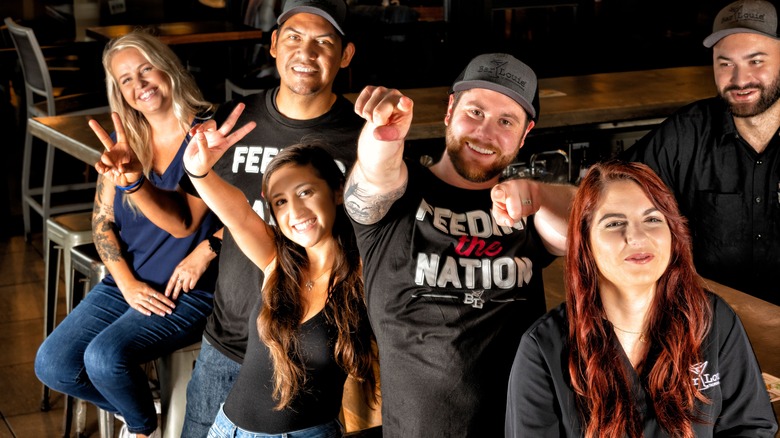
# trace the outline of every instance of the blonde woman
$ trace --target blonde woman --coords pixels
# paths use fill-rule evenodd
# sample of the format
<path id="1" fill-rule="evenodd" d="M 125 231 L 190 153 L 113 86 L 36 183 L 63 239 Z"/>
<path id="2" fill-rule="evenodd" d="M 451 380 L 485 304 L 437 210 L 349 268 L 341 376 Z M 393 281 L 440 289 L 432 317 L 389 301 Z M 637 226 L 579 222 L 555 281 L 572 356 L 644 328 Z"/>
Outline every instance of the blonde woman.
<path id="1" fill-rule="evenodd" d="M 189 139 L 188 130 L 211 110 L 211 105 L 203 99 L 193 80 L 170 49 L 153 36 L 142 32 L 134 32 L 110 42 L 104 51 L 103 60 L 116 133 L 111 137 L 93 121 L 91 126 L 108 150 L 96 166 L 99 173 L 93 217 L 93 240 L 110 274 L 90 292 L 41 345 L 35 361 L 36 375 L 50 388 L 90 402 L 107 411 L 122 414 L 127 435 L 142 437 L 157 435 L 157 417 L 146 375 L 139 365 L 200 340 L 207 316 L 212 311 L 215 270 L 207 268 L 210 260 L 206 260 L 185 279 L 173 276 L 174 287 L 167 287 L 181 260 L 199 243 L 213 234 L 217 221 L 210 213 L 194 233 L 187 236 L 174 236 L 156 226 L 132 204 L 133 194 L 151 186 L 173 189 L 183 175 L 182 157 Z M 137 156 L 137 161 L 111 155 L 115 141 L 123 144 Z M 109 170 L 111 161 L 137 164 L 121 173 Z"/>

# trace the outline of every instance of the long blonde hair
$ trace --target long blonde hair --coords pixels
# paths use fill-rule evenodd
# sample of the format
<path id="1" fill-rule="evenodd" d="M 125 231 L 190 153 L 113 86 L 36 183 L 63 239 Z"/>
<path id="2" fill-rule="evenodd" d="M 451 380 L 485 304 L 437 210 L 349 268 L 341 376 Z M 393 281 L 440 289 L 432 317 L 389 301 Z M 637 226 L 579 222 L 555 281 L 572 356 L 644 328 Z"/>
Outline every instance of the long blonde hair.
<path id="1" fill-rule="evenodd" d="M 183 137 L 189 130 L 191 116 L 212 110 L 213 105 L 204 99 L 192 76 L 183 66 L 178 57 L 168 46 L 152 35 L 139 28 L 123 36 L 111 40 L 104 49 L 102 60 L 106 75 L 107 96 L 112 110 L 118 113 L 123 122 L 128 143 L 135 153 L 143 168 L 144 174 L 148 176 L 152 166 L 151 135 L 151 128 L 144 115 L 134 109 L 124 100 L 117 81 L 113 74 L 111 63 L 113 56 L 120 51 L 130 48 L 135 48 L 151 63 L 154 68 L 160 71 L 167 77 L 172 91 L 173 111 L 181 126 Z"/>

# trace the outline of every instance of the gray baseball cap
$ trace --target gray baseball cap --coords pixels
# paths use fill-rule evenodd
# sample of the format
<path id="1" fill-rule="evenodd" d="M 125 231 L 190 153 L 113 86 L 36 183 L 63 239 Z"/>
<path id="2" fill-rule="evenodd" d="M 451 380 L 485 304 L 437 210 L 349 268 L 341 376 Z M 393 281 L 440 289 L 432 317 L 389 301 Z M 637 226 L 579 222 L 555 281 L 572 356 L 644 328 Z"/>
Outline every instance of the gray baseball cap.
<path id="1" fill-rule="evenodd" d="M 728 5 L 721 10 L 716 17 L 713 26 L 713 33 L 704 39 L 703 46 L 710 48 L 723 38 L 729 35 L 737 33 L 752 33 L 778 39 L 777 28 L 778 21 L 775 7 L 772 3 L 762 0 L 738 0 Z"/>
<path id="2" fill-rule="evenodd" d="M 277 22 L 280 26 L 289 18 L 298 13 L 308 13 L 317 15 L 322 17 L 329 21 L 342 36 L 345 35 L 345 27 L 347 15 L 347 6 L 344 0 L 286 0 L 283 5 L 282 13 L 278 17 Z"/>
<path id="3" fill-rule="evenodd" d="M 539 114 L 538 83 L 536 75 L 531 68 L 511 55 L 503 53 L 493 53 L 480 55 L 471 60 L 465 69 L 455 81 L 451 90 L 455 92 L 478 88 L 484 88 L 504 94 L 518 103 L 529 115 L 532 120 L 537 121 Z"/>

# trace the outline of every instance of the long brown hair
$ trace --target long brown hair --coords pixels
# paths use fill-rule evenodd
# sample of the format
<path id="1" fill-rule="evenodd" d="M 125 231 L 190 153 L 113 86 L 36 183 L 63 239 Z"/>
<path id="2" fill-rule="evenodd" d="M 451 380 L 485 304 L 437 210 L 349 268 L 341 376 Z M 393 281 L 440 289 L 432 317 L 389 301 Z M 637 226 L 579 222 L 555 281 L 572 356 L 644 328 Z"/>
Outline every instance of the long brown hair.
<path id="1" fill-rule="evenodd" d="M 305 371 L 302 364 L 298 337 L 303 311 L 301 295 L 302 273 L 308 269 L 309 261 L 305 249 L 282 234 L 277 227 L 273 227 L 277 254 L 277 264 L 267 279 L 262 291 L 263 305 L 257 321 L 260 338 L 269 347 L 274 368 L 274 395 L 279 401 L 275 409 L 280 410 L 288 406 L 305 382 Z M 375 402 L 375 380 L 372 366 L 374 355 L 371 344 L 372 335 L 361 322 L 366 316 L 361 262 L 353 229 L 341 205 L 337 210 L 332 232 L 339 249 L 333 256 L 333 265 L 328 283 L 328 297 L 324 310 L 326 319 L 338 329 L 338 338 L 334 349 L 336 362 L 351 376 L 363 384 L 365 393 L 370 403 Z M 343 190 L 344 176 L 331 155 L 318 145 L 301 144 L 285 148 L 270 162 L 263 176 L 263 196 L 269 200 L 268 181 L 274 172 L 287 165 L 312 166 L 318 177 L 324 180 L 334 192 Z"/>
<path id="2" fill-rule="evenodd" d="M 700 278 L 694 269 L 689 232 L 685 218 L 680 214 L 675 198 L 661 180 L 645 164 L 612 161 L 594 165 L 581 182 L 573 202 L 568 231 L 568 249 L 565 259 L 565 270 L 569 355 L 568 363 L 570 376 L 586 437 L 642 437 L 643 422 L 635 404 L 626 368 L 616 347 L 613 330 L 606 320 L 599 292 L 598 278 L 599 274 L 590 244 L 590 232 L 595 212 L 608 184 L 614 181 L 632 181 L 639 185 L 653 204 L 667 220 L 672 236 L 670 264 L 657 282 L 655 295 L 648 315 L 647 341 L 651 344 L 649 351 L 637 367 L 640 375 L 647 376 L 642 383 L 650 396 L 659 424 L 673 437 L 693 437 L 692 423 L 699 420 L 694 408 L 696 399 L 707 402 L 694 383 L 688 368 L 700 361 L 702 343 L 711 323 L 711 311 Z M 646 374 L 641 371 L 652 359 L 652 368 Z"/>

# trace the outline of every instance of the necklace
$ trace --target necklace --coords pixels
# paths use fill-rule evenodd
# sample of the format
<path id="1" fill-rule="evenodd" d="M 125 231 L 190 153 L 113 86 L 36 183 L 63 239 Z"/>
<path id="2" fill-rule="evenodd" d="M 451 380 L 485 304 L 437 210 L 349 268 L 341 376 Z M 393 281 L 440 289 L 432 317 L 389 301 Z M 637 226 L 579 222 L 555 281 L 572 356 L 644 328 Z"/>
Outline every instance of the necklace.
<path id="1" fill-rule="evenodd" d="M 330 272 L 330 270 L 327 270 L 321 274 L 313 280 L 309 279 L 305 284 L 305 286 L 309 292 L 312 290 L 315 283 L 326 274 Z"/>
<path id="2" fill-rule="evenodd" d="M 646 338 L 644 332 L 640 331 L 640 332 L 626 330 L 619 327 L 615 325 L 615 324 L 608 320 L 614 329 L 628 334 L 639 335 L 639 341 L 642 342 L 646 342 Z"/>

